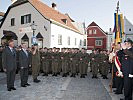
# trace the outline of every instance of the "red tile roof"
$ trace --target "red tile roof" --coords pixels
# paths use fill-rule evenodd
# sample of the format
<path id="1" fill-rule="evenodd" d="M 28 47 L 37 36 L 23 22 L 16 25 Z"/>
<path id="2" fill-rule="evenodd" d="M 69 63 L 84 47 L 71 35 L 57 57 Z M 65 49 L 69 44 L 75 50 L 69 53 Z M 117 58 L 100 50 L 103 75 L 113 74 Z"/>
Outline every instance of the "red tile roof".
<path id="1" fill-rule="evenodd" d="M 56 10 L 48 6 L 39 0 L 27 0 L 43 15 L 43 16 L 52 21 L 54 21 L 60 23 L 60 24 L 66 26 L 64 27 L 68 27 L 68 28 L 73 30 L 74 31 L 78 32 L 79 34 L 79 30 L 70 22 L 72 22 L 68 16 L 64 14 L 63 14 Z M 67 19 L 67 24 L 66 24 L 61 20 L 63 19 Z"/>
<path id="2" fill-rule="evenodd" d="M 92 26 L 98 26 L 94 21 L 87 27 Z"/>

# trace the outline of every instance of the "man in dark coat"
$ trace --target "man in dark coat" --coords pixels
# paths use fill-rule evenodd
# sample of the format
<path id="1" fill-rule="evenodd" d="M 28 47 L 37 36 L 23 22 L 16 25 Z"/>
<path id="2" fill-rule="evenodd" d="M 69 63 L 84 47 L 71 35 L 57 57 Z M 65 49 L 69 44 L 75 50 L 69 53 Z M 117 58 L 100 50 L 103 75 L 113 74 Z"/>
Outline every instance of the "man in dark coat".
<path id="1" fill-rule="evenodd" d="M 7 47 L 3 50 L 2 59 L 3 68 L 7 75 L 7 87 L 8 91 L 15 90 L 17 89 L 15 87 L 14 89 L 14 84 L 16 72 L 17 67 L 16 62 L 16 50 L 14 48 L 14 39 L 13 41 L 12 39 L 8 41 L 9 46 Z"/>
<path id="2" fill-rule="evenodd" d="M 31 86 L 30 85 L 29 83 L 28 85 L 28 71 L 30 63 L 29 55 L 27 50 L 27 46 L 24 42 L 21 46 L 22 46 L 22 48 L 19 53 L 19 63 L 20 71 L 21 83 L 21 87 Z"/>
<path id="3" fill-rule="evenodd" d="M 124 42 L 126 43 L 125 44 L 121 44 L 123 49 L 124 55 L 123 53 L 122 60 L 122 69 L 124 77 L 124 94 L 125 98 L 120 100 L 132 100 L 133 86 L 133 46 L 132 48 L 133 41 L 132 40 L 128 40 Z"/>

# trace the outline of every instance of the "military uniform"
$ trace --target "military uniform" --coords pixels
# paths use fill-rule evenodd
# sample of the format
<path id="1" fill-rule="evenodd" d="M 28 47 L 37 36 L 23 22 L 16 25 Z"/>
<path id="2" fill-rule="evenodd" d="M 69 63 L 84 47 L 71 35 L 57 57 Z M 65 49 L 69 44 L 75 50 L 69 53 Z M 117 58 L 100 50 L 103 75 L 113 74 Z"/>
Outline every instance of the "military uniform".
<path id="1" fill-rule="evenodd" d="M 32 72 L 33 80 L 37 80 L 37 76 L 39 75 L 40 69 L 40 52 L 38 51 L 37 50 L 34 56 L 32 53 Z"/>
<path id="2" fill-rule="evenodd" d="M 58 70 L 58 53 L 57 52 L 53 52 L 52 55 L 52 70 L 53 76 L 57 76 Z"/>
<path id="3" fill-rule="evenodd" d="M 107 79 L 108 71 L 109 70 L 108 67 L 109 67 L 108 60 L 108 55 L 103 54 L 102 57 L 102 71 L 103 79 Z"/>
<path id="4" fill-rule="evenodd" d="M 70 61 L 70 63 L 71 75 L 72 73 L 71 77 L 75 77 L 76 73 L 76 62 L 77 64 L 76 60 L 77 58 L 76 57 L 76 53 L 70 53 L 69 55 L 71 63 Z"/>
<path id="5" fill-rule="evenodd" d="M 92 66 L 92 73 L 93 77 L 91 78 L 97 78 L 98 70 L 98 54 L 94 54 L 94 52 L 91 56 Z"/>
<path id="6" fill-rule="evenodd" d="M 85 78 L 86 73 L 87 75 L 88 65 L 88 54 L 86 53 L 80 53 L 80 57 L 79 66 L 79 71 L 81 75 L 81 78 Z"/>
<path id="7" fill-rule="evenodd" d="M 42 57 L 42 63 L 44 75 L 42 76 L 48 76 L 49 70 L 49 53 L 47 52 L 43 52 Z"/>
<path id="8" fill-rule="evenodd" d="M 62 56 L 62 69 L 63 77 L 66 77 L 68 72 L 68 53 L 63 53 Z"/>

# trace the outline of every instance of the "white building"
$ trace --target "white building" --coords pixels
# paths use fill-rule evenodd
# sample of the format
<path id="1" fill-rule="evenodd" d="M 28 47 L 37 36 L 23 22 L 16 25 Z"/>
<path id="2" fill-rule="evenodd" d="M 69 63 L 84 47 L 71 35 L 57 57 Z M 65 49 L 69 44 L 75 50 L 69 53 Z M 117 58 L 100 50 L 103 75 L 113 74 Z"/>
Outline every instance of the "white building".
<path id="1" fill-rule="evenodd" d="M 35 35 L 37 38 L 38 42 L 40 45 L 40 47 L 46 47 L 50 48 L 55 47 L 61 48 L 65 47 L 72 48 L 78 48 L 87 47 L 85 46 L 84 45 L 84 40 L 85 42 L 87 37 L 86 37 L 84 32 L 82 33 L 74 24 L 73 26 L 73 21 L 66 15 L 59 12 L 56 8 L 56 4 L 54 4 L 53 2 L 52 7 L 50 7 L 43 3 L 39 0 L 16 0 L 15 2 L 13 1 L 12 5 L 9 7 L 5 15 L 4 19 L 1 24 L 1 31 L 0 33 L 4 33 L 2 34 L 0 34 L 1 40 L 1 44 L 6 41 L 4 37 L 10 35 L 10 33 L 14 34 L 16 42 L 16 45 L 20 45 L 22 42 L 26 42 L 30 47 L 32 43 L 31 40 L 31 39 L 33 35 L 33 31 L 31 27 L 32 22 L 35 22 L 36 26 Z"/>

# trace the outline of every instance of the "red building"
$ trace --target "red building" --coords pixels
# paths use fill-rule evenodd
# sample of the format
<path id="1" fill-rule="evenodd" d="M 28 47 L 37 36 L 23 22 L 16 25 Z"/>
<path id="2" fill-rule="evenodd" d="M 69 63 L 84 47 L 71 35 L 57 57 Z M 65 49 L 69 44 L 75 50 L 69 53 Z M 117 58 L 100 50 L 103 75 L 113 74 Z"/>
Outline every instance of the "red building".
<path id="1" fill-rule="evenodd" d="M 92 22 L 87 28 L 87 46 L 88 50 L 97 49 L 106 49 L 107 41 L 107 34 L 94 22 Z"/>

